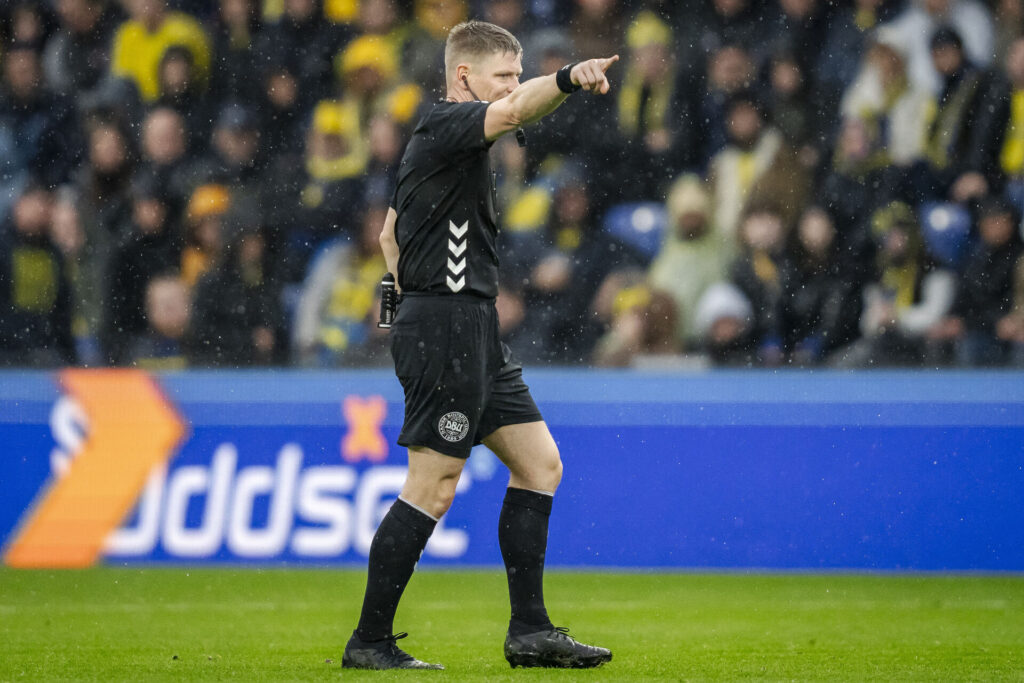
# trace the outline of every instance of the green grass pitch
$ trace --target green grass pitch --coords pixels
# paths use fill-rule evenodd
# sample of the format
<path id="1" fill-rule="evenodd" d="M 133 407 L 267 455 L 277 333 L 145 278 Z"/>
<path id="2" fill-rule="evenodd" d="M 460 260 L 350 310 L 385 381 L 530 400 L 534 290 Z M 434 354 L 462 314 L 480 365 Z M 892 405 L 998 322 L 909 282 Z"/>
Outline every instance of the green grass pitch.
<path id="1" fill-rule="evenodd" d="M 85 571 L 0 571 L 0 680 L 337 680 L 380 681 L 421 679 L 490 681 L 805 680 L 887 681 L 1024 680 L 1024 576 L 978 576 L 804 574 L 576 573 L 549 571 L 546 582 L 549 609 L 556 623 L 569 625 L 580 639 L 613 648 L 615 660 L 601 669 L 586 671 L 510 670 L 501 652 L 507 615 L 507 595 L 502 571 L 420 571 L 413 579 L 401 606 L 396 626 L 412 635 L 400 643 L 419 658 L 445 663 L 447 672 L 351 672 L 340 669 L 341 652 L 358 614 L 364 581 L 360 571 L 99 568 Z"/>

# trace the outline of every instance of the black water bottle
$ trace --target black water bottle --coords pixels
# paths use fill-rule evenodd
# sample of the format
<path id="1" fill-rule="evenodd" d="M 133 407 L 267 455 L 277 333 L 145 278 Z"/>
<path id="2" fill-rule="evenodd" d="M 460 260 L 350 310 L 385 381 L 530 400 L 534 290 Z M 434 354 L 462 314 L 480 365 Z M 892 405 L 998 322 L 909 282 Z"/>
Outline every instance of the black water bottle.
<path id="1" fill-rule="evenodd" d="M 398 300 L 395 278 L 393 274 L 389 272 L 383 276 L 381 283 L 381 299 L 379 319 L 377 327 L 381 328 L 390 328 L 397 312 Z"/>

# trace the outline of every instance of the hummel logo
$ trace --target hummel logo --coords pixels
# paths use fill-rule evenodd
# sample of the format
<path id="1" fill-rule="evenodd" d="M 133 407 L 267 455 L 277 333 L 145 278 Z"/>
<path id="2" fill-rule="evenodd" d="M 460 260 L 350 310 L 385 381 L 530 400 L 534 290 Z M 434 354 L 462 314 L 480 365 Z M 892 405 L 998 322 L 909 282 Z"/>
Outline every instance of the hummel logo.
<path id="1" fill-rule="evenodd" d="M 454 221 L 449 221 L 449 230 L 452 238 L 448 242 L 450 256 L 447 261 L 448 268 L 451 273 L 446 279 L 447 286 L 454 292 L 460 291 L 465 285 L 465 278 L 462 274 L 466 267 L 466 259 L 463 255 L 466 249 L 468 240 L 464 238 L 468 230 L 468 221 L 457 227 Z M 458 276 L 457 280 L 452 276 Z"/>

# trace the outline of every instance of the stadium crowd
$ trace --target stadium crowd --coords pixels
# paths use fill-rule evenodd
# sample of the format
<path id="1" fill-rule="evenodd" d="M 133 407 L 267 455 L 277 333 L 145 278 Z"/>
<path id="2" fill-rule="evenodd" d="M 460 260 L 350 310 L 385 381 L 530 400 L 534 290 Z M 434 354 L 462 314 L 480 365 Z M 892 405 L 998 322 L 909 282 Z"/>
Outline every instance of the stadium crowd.
<path id="1" fill-rule="evenodd" d="M 1024 0 L 466 0 L 13 0 L 0 9 L 0 366 L 129 365 L 157 369 L 190 367 L 387 365 L 386 334 L 376 327 L 378 284 L 385 268 L 377 242 L 405 142 L 422 111 L 443 94 L 443 47 L 448 27 L 473 16 L 509 28 L 524 44 L 524 79 L 578 59 L 621 54 L 609 96 L 572 95 L 552 116 L 527 130 L 527 146 L 502 138 L 492 150 L 502 229 L 502 291 L 498 301 L 503 334 L 523 362 L 623 366 L 1024 366 L 1024 264 L 1020 224 L 1024 207 Z"/>

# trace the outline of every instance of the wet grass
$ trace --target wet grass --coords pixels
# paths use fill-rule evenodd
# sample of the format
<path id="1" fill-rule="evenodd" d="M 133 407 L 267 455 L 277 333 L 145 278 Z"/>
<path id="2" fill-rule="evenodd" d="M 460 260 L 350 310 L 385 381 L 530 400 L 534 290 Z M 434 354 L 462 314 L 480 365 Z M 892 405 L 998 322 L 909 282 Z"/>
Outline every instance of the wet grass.
<path id="1" fill-rule="evenodd" d="M 549 572 L 546 585 L 550 614 L 582 640 L 614 649 L 614 661 L 601 669 L 579 672 L 508 669 L 501 650 L 507 616 L 507 595 L 502 571 L 424 571 L 417 574 L 407 592 L 395 627 L 412 634 L 400 644 L 421 659 L 445 663 L 446 672 L 396 673 L 342 671 L 340 655 L 357 617 L 364 583 L 363 572 L 342 570 L 173 569 L 103 568 L 85 571 L 0 571 L 0 680 L 334 680 L 385 680 L 434 678 L 448 680 L 808 680 L 849 681 L 1024 680 L 1024 576 L 998 576 L 751 574 L 630 574 Z"/>

